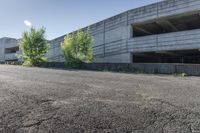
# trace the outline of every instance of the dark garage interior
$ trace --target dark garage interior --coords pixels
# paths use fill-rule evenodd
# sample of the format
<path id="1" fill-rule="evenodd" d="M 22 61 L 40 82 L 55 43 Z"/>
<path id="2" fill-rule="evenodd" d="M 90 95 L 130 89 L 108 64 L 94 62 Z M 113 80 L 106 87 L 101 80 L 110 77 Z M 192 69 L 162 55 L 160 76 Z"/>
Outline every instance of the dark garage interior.
<path id="1" fill-rule="evenodd" d="M 200 50 L 185 50 L 181 51 L 168 51 L 154 52 L 138 53 L 134 53 L 133 56 L 133 62 L 136 63 L 181 63 L 196 64 L 200 64 Z"/>
<path id="2" fill-rule="evenodd" d="M 168 33 L 175 32 L 190 30 L 196 29 L 200 29 L 200 14 L 198 13 L 194 14 L 192 14 L 183 16 L 179 16 L 168 18 L 162 19 L 158 19 L 151 22 L 141 24 L 133 25 L 133 37 L 138 37 L 152 35 Z"/>
<path id="3" fill-rule="evenodd" d="M 5 53 L 7 54 L 12 53 L 17 53 L 15 52 L 19 51 L 19 47 L 17 45 L 16 47 L 8 48 L 5 49 Z"/>

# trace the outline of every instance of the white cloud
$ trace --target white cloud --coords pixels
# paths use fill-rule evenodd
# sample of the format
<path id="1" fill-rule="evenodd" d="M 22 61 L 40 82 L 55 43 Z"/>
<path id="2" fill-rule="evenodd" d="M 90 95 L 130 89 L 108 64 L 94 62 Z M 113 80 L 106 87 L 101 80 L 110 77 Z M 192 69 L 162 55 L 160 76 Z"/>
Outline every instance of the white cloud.
<path id="1" fill-rule="evenodd" d="M 24 24 L 28 27 L 32 27 L 32 23 L 30 21 L 26 20 L 25 19 Z"/>

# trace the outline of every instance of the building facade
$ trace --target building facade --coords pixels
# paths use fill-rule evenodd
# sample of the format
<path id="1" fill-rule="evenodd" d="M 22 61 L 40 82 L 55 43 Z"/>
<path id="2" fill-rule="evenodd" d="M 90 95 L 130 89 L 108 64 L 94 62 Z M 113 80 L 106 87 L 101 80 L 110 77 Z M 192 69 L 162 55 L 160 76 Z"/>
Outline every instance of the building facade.
<path id="1" fill-rule="evenodd" d="M 84 31 L 89 27 L 94 40 L 94 50 L 95 62 L 102 63 L 172 63 L 200 63 L 200 0 L 164 0 L 164 1 L 127 11 L 112 17 L 91 25 L 82 29 Z M 16 60 L 15 56 L 18 51 L 18 44 L 16 39 L 3 38 L 0 41 L 0 61 Z M 50 62 L 63 62 L 64 58 L 62 52 L 60 48 L 60 43 L 64 41 L 64 36 L 59 37 L 50 41 L 51 47 L 46 55 Z"/>
<path id="2" fill-rule="evenodd" d="M 18 61 L 17 55 L 19 54 L 19 50 L 18 41 L 17 39 L 4 37 L 5 38 L 1 38 L 0 41 L 0 62 L 9 61 Z"/>

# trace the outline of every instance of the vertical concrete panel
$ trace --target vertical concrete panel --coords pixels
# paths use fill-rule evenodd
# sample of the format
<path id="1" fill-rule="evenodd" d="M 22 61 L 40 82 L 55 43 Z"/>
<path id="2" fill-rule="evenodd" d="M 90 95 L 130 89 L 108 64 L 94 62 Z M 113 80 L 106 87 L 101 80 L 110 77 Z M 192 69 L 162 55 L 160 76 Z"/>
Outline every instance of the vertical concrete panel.
<path id="1" fill-rule="evenodd" d="M 118 27 L 118 28 L 105 32 L 105 43 L 109 43 L 114 41 L 121 40 L 122 39 L 123 29 L 122 31 L 123 28 L 122 27 Z"/>
<path id="2" fill-rule="evenodd" d="M 132 57 L 131 53 L 122 53 L 124 54 L 120 54 L 109 56 L 107 56 L 102 59 L 98 59 L 97 62 L 102 63 L 132 63 Z"/>
<path id="3" fill-rule="evenodd" d="M 98 46 L 103 44 L 104 42 L 103 37 L 103 33 L 99 33 L 95 35 L 93 35 L 94 42 L 94 46 Z"/>

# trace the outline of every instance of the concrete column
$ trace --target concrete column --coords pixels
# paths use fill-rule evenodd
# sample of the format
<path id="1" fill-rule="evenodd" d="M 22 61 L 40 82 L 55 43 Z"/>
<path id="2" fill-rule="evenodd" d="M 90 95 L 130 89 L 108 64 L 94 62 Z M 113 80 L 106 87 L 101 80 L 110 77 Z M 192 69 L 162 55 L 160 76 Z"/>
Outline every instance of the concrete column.
<path id="1" fill-rule="evenodd" d="M 120 64 L 121 63 L 132 63 L 133 57 L 131 53 L 127 53 L 119 55 L 121 56 Z"/>

